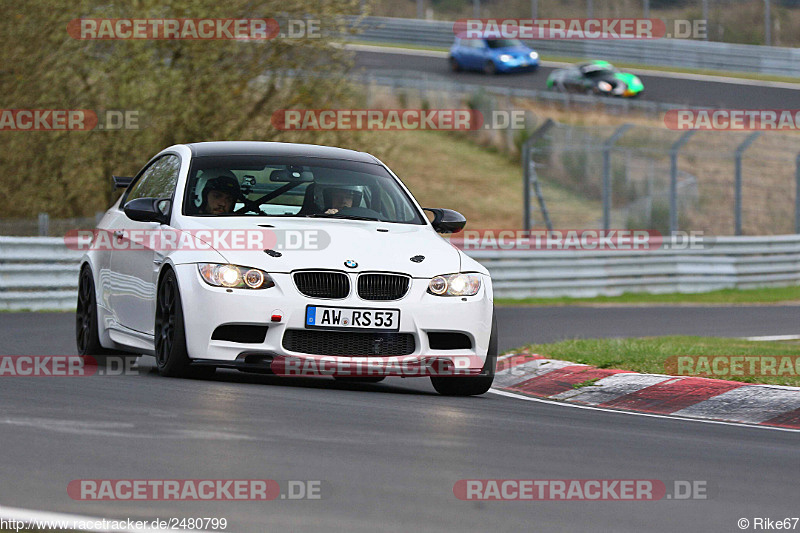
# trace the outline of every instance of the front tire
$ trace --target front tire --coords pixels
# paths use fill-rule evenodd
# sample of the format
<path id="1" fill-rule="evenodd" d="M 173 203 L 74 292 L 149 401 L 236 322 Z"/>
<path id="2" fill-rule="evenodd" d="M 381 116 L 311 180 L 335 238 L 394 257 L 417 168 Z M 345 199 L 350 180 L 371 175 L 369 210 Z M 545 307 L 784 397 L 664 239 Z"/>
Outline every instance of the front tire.
<path id="1" fill-rule="evenodd" d="M 440 376 L 432 376 L 431 381 L 434 388 L 438 393 L 447 396 L 467 396 L 480 395 L 485 393 L 490 389 L 494 379 L 496 363 L 498 354 L 498 335 L 496 319 L 493 315 L 491 332 L 486 360 L 481 375 L 477 376 L 462 377 Z"/>
<path id="2" fill-rule="evenodd" d="M 169 269 L 159 285 L 156 308 L 155 327 L 155 352 L 158 371 L 160 375 L 171 377 L 188 377 L 190 369 L 190 361 L 187 350 L 184 319 L 179 289 L 175 272 Z"/>
<path id="3" fill-rule="evenodd" d="M 489 60 L 484 64 L 483 71 L 486 75 L 493 75 L 497 74 L 497 67 L 493 61 Z"/>

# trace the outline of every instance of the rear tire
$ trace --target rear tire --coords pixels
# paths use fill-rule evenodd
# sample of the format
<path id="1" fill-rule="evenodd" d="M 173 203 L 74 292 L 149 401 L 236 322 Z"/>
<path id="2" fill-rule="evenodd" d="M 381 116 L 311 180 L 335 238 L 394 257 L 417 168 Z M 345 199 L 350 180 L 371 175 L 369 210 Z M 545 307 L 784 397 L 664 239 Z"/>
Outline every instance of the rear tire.
<path id="1" fill-rule="evenodd" d="M 438 393 L 447 396 L 465 396 L 480 395 L 485 393 L 490 389 L 494 379 L 496 362 L 498 353 L 498 336 L 496 319 L 493 313 L 492 326 L 486 360 L 480 376 L 461 377 L 439 376 L 432 376 L 431 381 L 434 388 Z"/>
<path id="2" fill-rule="evenodd" d="M 99 366 L 105 366 L 108 356 L 115 355 L 130 355 L 125 352 L 104 348 L 100 342 L 98 324 L 96 293 L 92 272 L 90 266 L 86 265 L 80 271 L 79 280 L 78 297 L 76 311 L 76 343 L 78 354 L 82 357 L 92 357 Z"/>
<path id="3" fill-rule="evenodd" d="M 164 276 L 158 288 L 154 335 L 155 333 L 155 352 L 158 371 L 160 375 L 170 377 L 188 377 L 190 373 L 190 359 L 187 353 L 184 319 L 179 289 L 175 272 L 170 269 Z"/>
<path id="4" fill-rule="evenodd" d="M 461 66 L 455 58 L 451 56 L 451 57 L 448 58 L 449 65 L 452 72 L 461 72 L 462 70 Z"/>

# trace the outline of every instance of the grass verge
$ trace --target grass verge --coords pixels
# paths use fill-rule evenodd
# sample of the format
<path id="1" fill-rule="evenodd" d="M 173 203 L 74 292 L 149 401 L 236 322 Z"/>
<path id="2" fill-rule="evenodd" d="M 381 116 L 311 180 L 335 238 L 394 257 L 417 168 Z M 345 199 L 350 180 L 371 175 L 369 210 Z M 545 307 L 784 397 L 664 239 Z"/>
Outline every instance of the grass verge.
<path id="1" fill-rule="evenodd" d="M 624 305 L 669 304 L 730 305 L 796 303 L 800 302 L 800 286 L 747 289 L 728 289 L 699 293 L 671 293 L 667 294 L 627 293 L 617 296 L 600 296 L 588 298 L 555 297 L 551 298 L 526 298 L 522 299 L 496 298 L 494 304 L 504 306 L 564 306 L 587 305 Z"/>
<path id="2" fill-rule="evenodd" d="M 391 132 L 373 132 L 379 135 L 390 135 L 395 143 L 393 149 L 381 158 L 404 182 L 418 201 L 425 207 L 442 207 L 455 209 L 467 217 L 469 229 L 505 229 L 522 227 L 523 190 L 521 186 L 522 172 L 520 165 L 501 153 L 479 146 L 468 138 L 455 136 L 447 132 L 427 131 L 395 131 Z M 599 201 L 586 199 L 562 186 L 547 180 L 542 180 L 548 204 L 554 217 L 572 221 L 577 227 L 593 227 L 602 214 Z"/>
<path id="3" fill-rule="evenodd" d="M 800 356 L 800 342 L 765 342 L 726 338 L 679 336 L 665 336 L 648 338 L 582 339 L 570 340 L 547 344 L 532 344 L 513 351 L 535 353 L 556 359 L 591 365 L 600 368 L 610 368 L 657 374 L 678 374 L 669 368 L 668 358 L 682 355 L 703 356 L 779 356 L 759 360 L 753 363 L 757 374 L 766 375 L 731 375 L 731 365 L 718 365 L 718 372 L 702 376 L 713 378 L 753 383 L 794 386 L 800 386 L 799 365 L 792 358 L 791 369 L 788 365 L 789 359 L 781 360 L 781 356 Z M 701 369 L 700 359 L 690 367 L 694 371 Z M 748 373 L 750 362 L 745 362 L 741 373 Z M 584 382 L 579 387 L 590 386 L 594 383 Z M 770 361 L 776 362 L 774 367 L 769 366 Z"/>

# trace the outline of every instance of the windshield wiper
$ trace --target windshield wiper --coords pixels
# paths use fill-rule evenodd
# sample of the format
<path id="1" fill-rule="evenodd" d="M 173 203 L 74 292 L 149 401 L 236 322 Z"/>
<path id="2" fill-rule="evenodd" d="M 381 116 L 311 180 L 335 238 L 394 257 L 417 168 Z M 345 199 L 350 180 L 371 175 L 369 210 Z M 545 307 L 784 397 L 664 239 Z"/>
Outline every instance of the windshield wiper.
<path id="1" fill-rule="evenodd" d="M 363 216 L 356 215 L 334 214 L 318 213 L 313 214 L 305 215 L 306 217 L 315 218 L 326 218 L 349 219 L 354 220 L 377 221 L 381 221 L 379 218 Z"/>

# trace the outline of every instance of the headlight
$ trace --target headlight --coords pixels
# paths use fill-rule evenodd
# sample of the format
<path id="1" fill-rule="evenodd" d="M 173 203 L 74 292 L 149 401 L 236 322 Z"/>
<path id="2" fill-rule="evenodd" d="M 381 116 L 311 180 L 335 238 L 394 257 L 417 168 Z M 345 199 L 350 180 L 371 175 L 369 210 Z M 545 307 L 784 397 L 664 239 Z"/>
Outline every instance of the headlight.
<path id="1" fill-rule="evenodd" d="M 536 59 L 540 56 L 539 55 L 537 52 L 533 51 L 531 51 L 529 55 L 531 59 Z"/>
<path id="2" fill-rule="evenodd" d="M 479 274 L 468 274 L 461 273 L 455 274 L 436 276 L 429 283 L 429 293 L 442 296 L 471 296 L 476 294 L 479 290 L 481 286 L 481 278 Z"/>
<path id="3" fill-rule="evenodd" d="M 502 62 L 507 62 L 511 60 L 512 58 L 512 56 L 507 54 L 501 54 L 498 59 Z"/>
<path id="4" fill-rule="evenodd" d="M 608 92 L 612 90 L 613 86 L 609 83 L 605 81 L 599 81 L 598 83 L 598 87 L 601 91 Z"/>
<path id="5" fill-rule="evenodd" d="M 267 273 L 258 269 L 251 268 L 233 265 L 200 263 L 198 267 L 199 272 L 204 281 L 210 285 L 218 287 L 253 289 L 266 289 L 274 286 L 274 282 Z"/>

